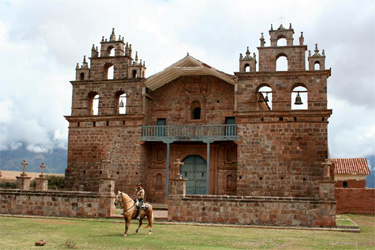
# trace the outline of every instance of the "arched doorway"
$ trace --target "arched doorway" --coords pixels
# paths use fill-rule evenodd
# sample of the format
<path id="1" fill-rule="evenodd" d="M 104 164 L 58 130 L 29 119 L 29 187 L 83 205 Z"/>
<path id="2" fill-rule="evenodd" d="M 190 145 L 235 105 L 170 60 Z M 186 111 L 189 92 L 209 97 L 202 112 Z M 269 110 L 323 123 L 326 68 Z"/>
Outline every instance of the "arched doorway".
<path id="1" fill-rule="evenodd" d="M 185 179 L 187 179 L 186 186 L 186 194 L 206 194 L 207 178 L 207 161 L 200 156 L 196 155 L 190 155 L 183 160 L 184 164 L 181 168 L 181 176 Z"/>

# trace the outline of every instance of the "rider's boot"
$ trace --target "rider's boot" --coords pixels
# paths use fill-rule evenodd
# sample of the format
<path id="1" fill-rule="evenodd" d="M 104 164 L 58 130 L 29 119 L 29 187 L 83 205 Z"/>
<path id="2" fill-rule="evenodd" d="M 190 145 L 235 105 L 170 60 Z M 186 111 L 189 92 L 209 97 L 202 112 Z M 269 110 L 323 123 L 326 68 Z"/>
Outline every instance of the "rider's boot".
<path id="1" fill-rule="evenodd" d="M 137 215 L 136 218 L 138 220 L 140 220 L 140 217 L 141 209 L 138 209 Z"/>

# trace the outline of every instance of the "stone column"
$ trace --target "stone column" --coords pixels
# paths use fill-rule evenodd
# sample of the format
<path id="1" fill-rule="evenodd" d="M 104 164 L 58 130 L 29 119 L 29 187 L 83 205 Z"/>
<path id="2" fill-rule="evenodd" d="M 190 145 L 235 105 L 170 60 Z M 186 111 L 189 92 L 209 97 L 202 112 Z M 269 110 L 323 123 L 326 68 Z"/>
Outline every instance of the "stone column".
<path id="1" fill-rule="evenodd" d="M 170 192 L 170 197 L 178 196 L 181 197 L 185 197 L 186 193 L 186 179 L 181 178 L 181 176 L 175 177 L 177 178 L 171 179 Z"/>
<path id="2" fill-rule="evenodd" d="M 114 189 L 115 185 L 115 180 L 110 178 L 101 178 L 99 181 L 99 197 L 100 195 L 99 205 L 98 216 L 101 217 L 109 217 L 115 214 L 115 209 L 116 209 L 114 205 L 115 197 Z"/>
<path id="3" fill-rule="evenodd" d="M 320 199 L 329 200 L 335 200 L 335 181 L 320 181 L 319 184 L 319 195 Z"/>
<path id="4" fill-rule="evenodd" d="M 22 176 L 17 176 L 16 179 L 17 179 L 16 181 L 16 185 L 17 189 L 26 190 L 30 190 L 30 183 L 31 177 L 25 176 L 20 175 Z"/>
<path id="5" fill-rule="evenodd" d="M 30 190 L 30 183 L 31 177 L 28 177 L 25 171 L 26 171 L 26 167 L 28 164 L 24 159 L 22 163 L 21 163 L 23 166 L 23 171 L 20 176 L 17 176 L 16 179 L 16 185 L 17 189 L 26 190 Z"/>
<path id="6" fill-rule="evenodd" d="M 38 177 L 40 178 L 36 178 L 36 185 L 35 190 L 41 191 L 45 191 L 48 190 L 48 179 L 47 179 L 43 177 Z"/>
<path id="7" fill-rule="evenodd" d="M 35 190 L 44 191 L 48 190 L 48 180 L 44 178 L 44 168 L 46 167 L 44 163 L 43 162 L 40 166 L 41 170 L 41 175 L 40 173 L 39 178 L 36 178 L 36 185 Z"/>

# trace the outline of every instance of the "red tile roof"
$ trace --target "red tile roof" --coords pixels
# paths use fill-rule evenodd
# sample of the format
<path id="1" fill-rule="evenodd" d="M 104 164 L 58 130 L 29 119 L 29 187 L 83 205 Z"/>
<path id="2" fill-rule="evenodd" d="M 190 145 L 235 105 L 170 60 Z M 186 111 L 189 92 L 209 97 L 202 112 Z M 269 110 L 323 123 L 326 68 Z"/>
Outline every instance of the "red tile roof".
<path id="1" fill-rule="evenodd" d="M 342 158 L 340 159 L 329 159 L 334 163 L 335 169 L 335 174 L 342 174 L 361 175 L 369 175 L 370 173 L 368 165 L 366 158 Z"/>

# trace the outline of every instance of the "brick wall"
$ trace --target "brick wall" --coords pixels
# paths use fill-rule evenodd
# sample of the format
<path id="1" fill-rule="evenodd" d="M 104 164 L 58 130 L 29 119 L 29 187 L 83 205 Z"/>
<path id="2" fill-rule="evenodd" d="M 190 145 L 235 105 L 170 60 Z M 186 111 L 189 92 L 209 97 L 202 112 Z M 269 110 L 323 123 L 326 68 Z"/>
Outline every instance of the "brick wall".
<path id="1" fill-rule="evenodd" d="M 108 217 L 114 214 L 114 195 L 99 195 L 98 193 L 90 192 L 53 191 L 37 191 L 15 190 L 8 190 L 0 189 L 0 213 L 5 214 L 12 214 L 33 215 L 46 216 L 81 217 Z"/>
<path id="2" fill-rule="evenodd" d="M 217 196 L 207 195 L 186 195 L 184 198 L 180 196 L 170 198 L 168 208 L 168 221 L 183 221 L 209 223 L 242 224 L 265 225 L 301 226 L 314 227 L 320 226 L 325 227 L 336 227 L 336 201 L 326 201 L 317 199 L 299 198 L 260 197 Z"/>
<path id="3" fill-rule="evenodd" d="M 347 188 L 365 188 L 366 186 L 366 179 L 362 180 L 348 179 L 349 180 L 345 180 L 347 184 Z M 335 187 L 339 188 L 343 188 L 344 187 L 343 184 L 344 180 L 337 180 L 335 184 Z"/>
<path id="4" fill-rule="evenodd" d="M 375 214 L 375 189 L 363 188 L 335 188 L 335 196 L 337 204 L 337 213 L 347 213 L 368 214 Z"/>

